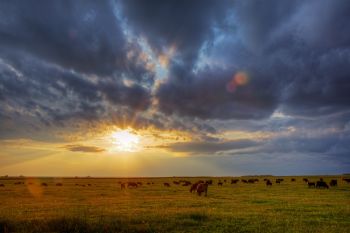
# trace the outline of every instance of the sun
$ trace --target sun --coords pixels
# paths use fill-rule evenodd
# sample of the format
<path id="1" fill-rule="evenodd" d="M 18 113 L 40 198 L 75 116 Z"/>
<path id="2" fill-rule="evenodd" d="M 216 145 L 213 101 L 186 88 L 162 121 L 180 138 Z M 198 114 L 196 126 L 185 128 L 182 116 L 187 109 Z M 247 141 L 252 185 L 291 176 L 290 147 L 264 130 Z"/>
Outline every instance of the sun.
<path id="1" fill-rule="evenodd" d="M 113 133 L 112 136 L 113 142 L 116 146 L 116 147 L 119 151 L 130 152 L 135 152 L 140 150 L 140 137 L 132 132 L 128 129 L 124 130 L 121 130 Z"/>

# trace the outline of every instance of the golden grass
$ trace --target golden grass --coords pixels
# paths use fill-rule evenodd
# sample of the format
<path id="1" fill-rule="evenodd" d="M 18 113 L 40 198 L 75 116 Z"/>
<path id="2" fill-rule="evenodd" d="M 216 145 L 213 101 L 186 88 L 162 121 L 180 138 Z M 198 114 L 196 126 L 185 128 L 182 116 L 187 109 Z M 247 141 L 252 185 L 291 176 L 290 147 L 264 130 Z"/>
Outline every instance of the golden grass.
<path id="1" fill-rule="evenodd" d="M 0 232 L 44 232 L 48 231 L 53 232 L 336 232 L 349 232 L 350 226 L 350 184 L 341 181 L 340 177 L 323 177 L 328 184 L 331 179 L 338 178 L 338 187 L 332 187 L 328 190 L 308 188 L 301 177 L 295 177 L 297 182 L 291 182 L 289 177 L 283 177 L 285 181 L 278 185 L 273 182 L 272 187 L 266 187 L 262 177 L 257 177 L 260 181 L 255 184 L 230 184 L 231 177 L 221 178 L 180 178 L 138 178 L 132 179 L 82 178 L 78 179 L 72 178 L 1 178 L 0 182 L 6 186 L 0 188 Z M 174 180 L 186 179 L 193 182 L 202 179 L 213 179 L 214 185 L 209 186 L 207 197 L 194 195 L 189 192 L 189 186 L 185 187 L 173 184 Z M 140 181 L 144 184 L 138 188 L 121 190 L 118 182 L 133 181 Z M 221 187 L 217 187 L 218 179 L 228 181 Z M 163 182 L 171 183 L 171 187 L 164 187 Z M 320 177 L 308 177 L 315 182 Z M 25 184 L 13 185 L 22 180 Z M 146 182 L 153 182 L 153 185 L 147 185 Z M 47 182 L 47 187 L 40 185 Z M 55 185 L 62 182 L 62 186 Z"/>

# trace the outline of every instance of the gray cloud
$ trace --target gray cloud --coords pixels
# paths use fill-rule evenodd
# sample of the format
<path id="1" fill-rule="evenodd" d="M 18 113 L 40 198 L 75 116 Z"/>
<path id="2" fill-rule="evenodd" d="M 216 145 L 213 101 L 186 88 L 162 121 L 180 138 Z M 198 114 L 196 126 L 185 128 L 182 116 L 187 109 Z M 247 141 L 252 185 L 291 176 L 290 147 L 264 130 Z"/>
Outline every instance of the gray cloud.
<path id="1" fill-rule="evenodd" d="M 67 145 L 63 147 L 70 151 L 74 152 L 78 152 L 95 153 L 99 153 L 105 151 L 105 149 L 99 147 L 93 146 L 77 145 Z"/>
<path id="2" fill-rule="evenodd" d="M 184 152 L 203 155 L 214 154 L 218 152 L 242 149 L 249 148 L 257 146 L 262 143 L 257 141 L 249 140 L 231 140 L 233 141 L 217 142 L 186 142 L 174 143 L 167 146 L 165 147 L 171 151 L 176 152 Z"/>

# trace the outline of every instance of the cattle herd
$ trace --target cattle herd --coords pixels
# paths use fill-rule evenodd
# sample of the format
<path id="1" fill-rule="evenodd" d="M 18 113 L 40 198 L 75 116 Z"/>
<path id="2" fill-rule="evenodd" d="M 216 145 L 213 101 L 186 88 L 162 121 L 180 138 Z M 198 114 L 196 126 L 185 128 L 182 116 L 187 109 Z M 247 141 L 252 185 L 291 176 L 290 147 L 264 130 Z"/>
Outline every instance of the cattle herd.
<path id="1" fill-rule="evenodd" d="M 214 181 L 210 179 L 211 180 L 199 180 L 195 182 L 192 182 L 188 180 L 181 180 L 170 182 L 164 182 L 163 185 L 164 187 L 169 188 L 173 185 L 178 186 L 190 186 L 189 193 L 197 193 L 199 197 L 204 193 L 205 196 L 207 196 L 209 186 L 214 185 Z M 318 178 L 320 179 L 316 181 L 312 181 L 307 178 L 302 178 L 303 182 L 310 188 L 327 189 L 338 186 L 338 179 L 332 179 L 329 183 L 325 182 L 323 178 Z M 143 182 L 137 182 L 131 181 L 125 182 L 119 181 L 120 187 L 122 190 L 127 189 L 131 189 L 140 187 L 144 185 Z M 261 181 L 257 178 L 243 179 L 239 179 L 231 179 L 231 185 L 236 184 L 240 182 L 246 184 L 255 184 Z M 273 183 L 272 179 L 265 178 L 263 181 L 267 187 L 272 187 Z M 31 182 L 27 182 L 17 181 L 12 184 L 17 185 L 23 185 L 25 184 L 30 185 L 34 184 Z M 284 178 L 277 178 L 273 181 L 278 185 L 284 182 Z M 229 181 L 225 180 L 218 180 L 217 183 L 218 186 L 222 186 Z M 350 184 L 350 178 L 342 178 L 341 181 Z M 75 186 L 83 186 L 81 187 L 89 186 L 93 186 L 90 184 L 80 184 L 76 183 Z M 40 185 L 44 187 L 50 186 L 47 183 L 43 182 Z M 146 185 L 154 185 L 154 182 L 147 182 Z M 292 182 L 296 182 L 296 178 L 291 178 L 290 181 Z M 63 183 L 56 183 L 56 186 L 63 186 Z M 0 183 L 0 187 L 5 187 L 5 184 Z"/>
<path id="2" fill-rule="evenodd" d="M 186 180 L 180 180 L 178 181 L 172 181 L 173 185 L 180 186 L 190 186 L 189 193 L 197 193 L 200 197 L 203 192 L 205 196 L 207 196 L 208 186 L 214 184 L 213 180 L 201 180 L 193 182 Z M 303 178 L 303 181 L 307 184 L 310 189 L 310 187 L 317 188 L 324 188 L 328 189 L 329 187 L 333 187 L 338 185 L 338 181 L 336 179 L 332 179 L 329 183 L 329 185 L 320 177 L 319 181 L 313 182 L 309 181 L 307 178 Z M 142 186 L 142 182 L 126 182 L 124 183 L 120 181 L 119 183 L 122 190 L 128 188 L 136 188 Z M 247 184 L 253 184 L 259 182 L 259 179 L 255 178 L 249 179 L 231 179 L 231 184 L 236 184 L 239 182 Z M 271 187 L 273 183 L 270 179 L 263 179 L 267 187 Z M 275 181 L 276 184 L 281 184 L 285 180 L 282 178 L 276 178 Z M 219 186 L 223 186 L 223 184 L 227 182 L 227 180 L 218 180 L 217 185 Z M 164 182 L 163 185 L 168 188 L 172 186 L 170 182 Z M 342 180 L 347 183 L 350 183 L 350 178 L 343 178 Z M 291 178 L 290 182 L 296 182 L 296 178 Z M 147 185 L 155 184 L 153 183 L 147 182 Z"/>

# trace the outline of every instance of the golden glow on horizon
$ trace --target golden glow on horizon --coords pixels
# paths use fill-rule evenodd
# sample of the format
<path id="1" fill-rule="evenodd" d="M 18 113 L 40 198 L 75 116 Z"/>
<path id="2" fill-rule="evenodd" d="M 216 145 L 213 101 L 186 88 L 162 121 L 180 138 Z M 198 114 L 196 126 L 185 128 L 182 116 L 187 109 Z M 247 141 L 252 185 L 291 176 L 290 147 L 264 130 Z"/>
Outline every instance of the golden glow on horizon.
<path id="1" fill-rule="evenodd" d="M 125 152 L 136 152 L 140 150 L 140 138 L 137 134 L 133 133 L 130 129 L 125 129 L 127 130 L 122 130 L 112 133 L 112 137 L 117 150 Z"/>

